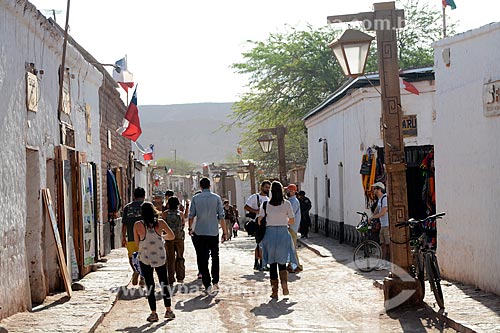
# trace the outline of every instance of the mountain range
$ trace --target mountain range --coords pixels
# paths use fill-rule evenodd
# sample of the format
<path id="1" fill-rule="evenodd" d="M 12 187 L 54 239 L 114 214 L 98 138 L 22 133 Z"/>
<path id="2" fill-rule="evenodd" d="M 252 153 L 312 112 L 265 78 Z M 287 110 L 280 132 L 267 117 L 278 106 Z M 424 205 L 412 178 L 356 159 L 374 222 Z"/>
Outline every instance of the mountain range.
<path id="1" fill-rule="evenodd" d="M 155 158 L 174 158 L 175 149 L 177 158 L 198 164 L 215 162 L 216 164 L 224 161 L 228 156 L 236 154 L 236 150 L 240 140 L 242 129 L 235 126 L 229 131 L 222 127 L 233 122 L 229 117 L 232 112 L 231 108 L 234 103 L 198 103 L 194 104 L 158 105 L 138 105 L 142 131 L 140 141 L 145 146 L 154 143 Z"/>

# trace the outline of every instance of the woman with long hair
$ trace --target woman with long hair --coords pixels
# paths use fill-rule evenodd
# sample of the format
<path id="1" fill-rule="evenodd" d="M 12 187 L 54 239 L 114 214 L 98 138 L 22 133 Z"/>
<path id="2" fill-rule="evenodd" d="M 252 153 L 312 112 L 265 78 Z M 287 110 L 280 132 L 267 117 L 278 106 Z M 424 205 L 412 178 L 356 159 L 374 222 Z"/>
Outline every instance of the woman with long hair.
<path id="1" fill-rule="evenodd" d="M 259 214 L 258 223 L 260 224 L 263 218 L 266 217 L 266 229 L 264 237 L 261 243 L 263 254 L 263 266 L 270 264 L 270 280 L 272 288 L 271 298 L 278 298 L 278 272 L 284 296 L 289 294 L 287 282 L 288 282 L 288 273 L 286 269 L 286 265 L 288 261 L 296 264 L 296 258 L 292 239 L 288 230 L 288 226 L 295 223 L 294 216 L 290 202 L 284 198 L 282 184 L 275 180 L 271 185 L 271 199 L 267 202 L 262 203 Z"/>
<path id="2" fill-rule="evenodd" d="M 160 213 L 151 202 L 144 202 L 141 206 L 142 220 L 135 223 L 134 228 L 134 239 L 139 249 L 139 258 L 141 271 L 144 276 L 147 288 L 146 291 L 151 312 L 146 321 L 155 322 L 159 320 L 156 310 L 155 285 L 153 272 L 155 269 L 161 286 L 161 291 L 166 309 L 165 318 L 170 319 L 176 318 L 171 308 L 171 301 L 166 263 L 166 253 L 164 245 L 164 240 L 171 240 L 175 239 L 175 235 L 166 222 L 158 217 Z"/>

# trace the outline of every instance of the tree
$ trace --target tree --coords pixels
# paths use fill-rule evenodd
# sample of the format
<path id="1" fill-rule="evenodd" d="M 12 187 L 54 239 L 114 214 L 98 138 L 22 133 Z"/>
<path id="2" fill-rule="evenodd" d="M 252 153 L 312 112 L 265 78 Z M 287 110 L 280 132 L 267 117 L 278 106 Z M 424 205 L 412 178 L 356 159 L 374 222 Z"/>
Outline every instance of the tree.
<path id="1" fill-rule="evenodd" d="M 175 160 L 171 158 L 158 158 L 156 161 L 156 165 L 161 167 L 165 167 L 167 172 L 169 170 L 167 169 L 172 169 L 175 175 L 181 175 L 190 174 L 195 169 L 197 168 L 197 165 L 191 162 L 181 159 L 179 159 Z"/>
<path id="2" fill-rule="evenodd" d="M 343 82 L 344 78 L 333 58 L 326 42 L 334 39 L 335 32 L 330 26 L 314 30 L 310 25 L 303 32 L 287 25 L 285 33 L 272 33 L 265 42 L 247 41 L 253 46 L 250 51 L 243 53 L 246 62 L 233 64 L 233 68 L 239 73 L 250 75 L 250 92 L 243 95 L 242 99 L 233 106 L 235 123 L 248 128 L 247 132 L 243 135 L 242 145 L 246 150 L 244 155 L 260 161 L 266 161 L 263 167 L 269 170 L 277 170 L 276 165 L 277 161 L 275 148 L 273 154 L 265 155 L 261 152 L 256 140 L 261 134 L 257 129 L 285 125 L 288 129 L 286 140 L 287 159 L 289 163 L 305 164 L 307 156 L 307 139 L 302 117 L 325 98 Z"/>
<path id="3" fill-rule="evenodd" d="M 244 126 L 248 129 L 243 135 L 244 156 L 261 162 L 260 167 L 269 175 L 275 175 L 277 171 L 277 151 L 273 148 L 273 154 L 263 154 L 256 140 L 261 134 L 257 129 L 284 125 L 289 129 L 286 138 L 286 152 L 288 168 L 295 164 L 304 165 L 307 158 L 307 134 L 302 118 L 346 81 L 345 77 L 327 45 L 341 33 L 330 26 L 316 29 L 310 26 L 302 31 L 286 25 L 284 33 L 271 33 L 265 41 L 247 41 L 252 48 L 243 54 L 244 62 L 232 64 L 237 73 L 249 75 L 249 92 L 243 95 L 240 101 L 233 105 L 233 126 Z M 401 68 L 433 66 L 433 51 L 431 44 L 440 38 L 441 30 L 440 20 L 441 16 L 440 11 L 431 9 L 428 4 L 421 4 L 419 0 L 401 0 L 399 7 L 405 8 L 406 27 L 398 31 L 399 52 Z M 376 45 L 373 45 L 367 66 L 367 71 L 377 71 Z M 453 32 L 453 23 L 449 28 Z"/>

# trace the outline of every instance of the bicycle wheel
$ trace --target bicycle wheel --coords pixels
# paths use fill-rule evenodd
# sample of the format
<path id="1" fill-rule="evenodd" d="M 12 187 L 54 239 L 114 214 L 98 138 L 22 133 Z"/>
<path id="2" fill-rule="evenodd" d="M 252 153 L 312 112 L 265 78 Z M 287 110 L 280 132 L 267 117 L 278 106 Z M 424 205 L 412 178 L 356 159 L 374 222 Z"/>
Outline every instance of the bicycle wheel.
<path id="1" fill-rule="evenodd" d="M 425 262 L 426 270 L 431 289 L 433 292 L 437 303 L 440 308 L 444 310 L 444 300 L 442 291 L 440 283 L 440 276 L 439 267 L 437 263 L 437 259 L 432 251 L 425 254 Z"/>
<path id="2" fill-rule="evenodd" d="M 375 242 L 370 240 L 366 240 L 357 246 L 354 252 L 353 257 L 354 264 L 357 269 L 363 272 L 368 272 L 374 269 L 380 264 L 381 256 L 382 251 L 380 245 Z"/>
<path id="3" fill-rule="evenodd" d="M 417 278 L 421 286 L 422 292 L 422 298 L 425 297 L 425 280 L 424 265 L 422 256 L 420 251 L 416 250 L 417 251 L 414 255 L 414 262 L 415 276 L 413 277 Z"/>

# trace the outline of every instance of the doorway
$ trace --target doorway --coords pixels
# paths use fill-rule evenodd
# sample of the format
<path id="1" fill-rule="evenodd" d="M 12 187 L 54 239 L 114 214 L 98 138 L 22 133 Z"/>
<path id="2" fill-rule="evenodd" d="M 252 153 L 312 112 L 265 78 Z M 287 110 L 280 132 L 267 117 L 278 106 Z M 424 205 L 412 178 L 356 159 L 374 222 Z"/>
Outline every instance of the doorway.
<path id="1" fill-rule="evenodd" d="M 427 170 L 422 164 L 424 160 L 433 150 L 433 146 L 428 145 L 426 146 L 419 146 L 405 147 L 405 156 L 407 167 L 406 175 L 407 187 L 408 209 L 408 214 L 409 218 L 420 219 L 424 218 L 430 214 L 434 213 L 429 210 L 426 201 L 426 197 L 428 194 L 428 179 L 430 170 Z"/>
<path id="2" fill-rule="evenodd" d="M 41 166 L 40 161 L 40 155 L 38 150 L 26 148 L 26 195 L 25 248 L 27 260 L 27 269 L 29 277 L 31 300 L 32 305 L 36 305 L 42 303 L 47 295 L 45 274 L 44 273 L 42 241 L 44 237 L 45 231 L 42 215 L 42 201 L 40 195 L 41 184 L 40 171 Z"/>

